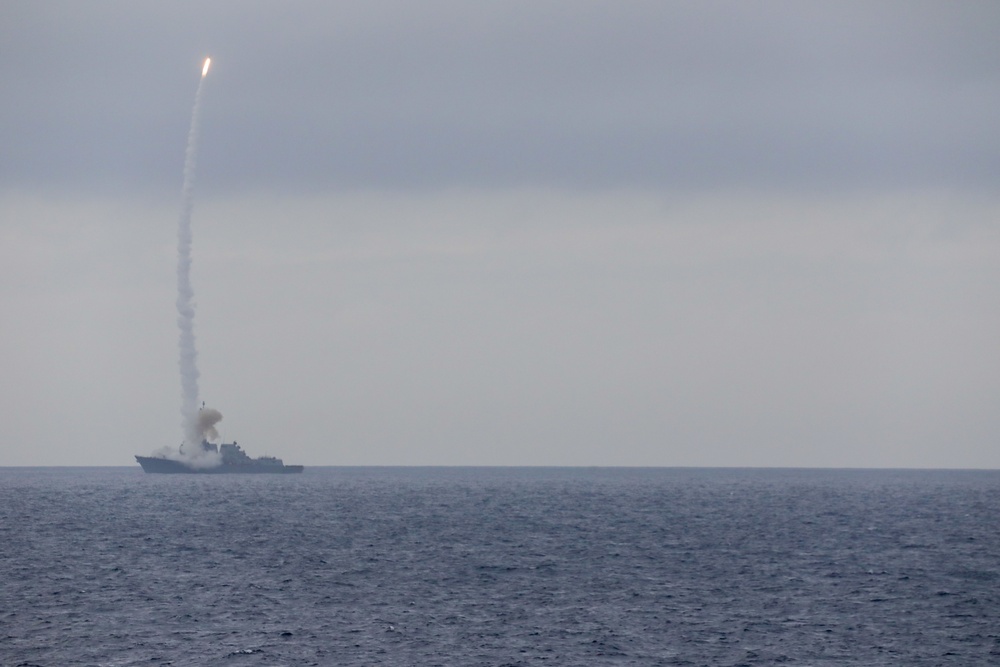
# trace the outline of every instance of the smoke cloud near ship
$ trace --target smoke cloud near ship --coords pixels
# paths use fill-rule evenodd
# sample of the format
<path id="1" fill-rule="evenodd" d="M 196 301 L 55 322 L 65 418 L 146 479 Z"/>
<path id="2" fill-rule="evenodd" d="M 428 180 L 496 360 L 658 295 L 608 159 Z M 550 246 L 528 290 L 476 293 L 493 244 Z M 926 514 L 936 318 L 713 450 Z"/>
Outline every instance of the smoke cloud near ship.
<path id="1" fill-rule="evenodd" d="M 219 434 L 215 427 L 218 422 L 222 420 L 223 416 L 218 410 L 211 408 L 203 408 L 198 413 L 198 427 L 200 434 L 199 444 L 202 440 L 213 441 L 219 438 Z"/>
<path id="2" fill-rule="evenodd" d="M 218 467 L 222 462 L 221 454 L 217 451 L 203 449 L 200 445 L 196 447 L 186 447 L 182 445 L 179 449 L 166 446 L 151 453 L 153 457 L 182 462 L 187 466 L 194 469 L 204 469 Z"/>
<path id="3" fill-rule="evenodd" d="M 219 434 L 215 426 L 224 417 L 219 410 L 204 407 L 197 411 L 196 427 L 199 435 L 194 442 L 187 441 L 176 449 L 165 447 L 153 452 L 153 456 L 180 461 L 193 468 L 208 468 L 220 465 L 222 460 L 219 452 L 215 449 L 206 449 L 201 445 L 203 441 L 212 442 L 219 439 Z"/>

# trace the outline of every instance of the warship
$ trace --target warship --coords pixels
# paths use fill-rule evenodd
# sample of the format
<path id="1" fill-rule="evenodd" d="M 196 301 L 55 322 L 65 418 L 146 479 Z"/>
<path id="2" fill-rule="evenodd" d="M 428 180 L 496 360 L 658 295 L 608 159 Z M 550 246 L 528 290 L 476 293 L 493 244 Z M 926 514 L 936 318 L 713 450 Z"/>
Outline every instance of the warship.
<path id="1" fill-rule="evenodd" d="M 191 458 L 168 458 L 164 456 L 134 456 L 145 473 L 188 474 L 279 474 L 301 473 L 304 469 L 302 465 L 285 465 L 281 459 L 271 456 L 249 457 L 236 442 L 218 445 L 203 441 L 201 445 L 203 455 Z M 179 453 L 183 454 L 183 448 Z"/>

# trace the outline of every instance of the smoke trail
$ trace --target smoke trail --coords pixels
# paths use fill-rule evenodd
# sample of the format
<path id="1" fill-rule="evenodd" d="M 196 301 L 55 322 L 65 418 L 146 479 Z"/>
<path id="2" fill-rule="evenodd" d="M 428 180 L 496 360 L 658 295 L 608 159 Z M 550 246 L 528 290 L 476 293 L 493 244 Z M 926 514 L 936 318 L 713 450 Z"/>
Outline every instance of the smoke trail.
<path id="1" fill-rule="evenodd" d="M 182 204 L 178 228 L 177 301 L 179 336 L 179 367 L 182 393 L 181 418 L 184 440 L 189 445 L 186 449 L 188 453 L 197 455 L 201 450 L 202 433 L 199 427 L 199 417 L 197 351 L 195 346 L 193 291 L 190 278 L 192 238 L 191 222 L 194 203 L 194 185 L 201 96 L 207 70 L 207 64 L 199 83 L 195 97 L 185 155 L 182 192 Z"/>

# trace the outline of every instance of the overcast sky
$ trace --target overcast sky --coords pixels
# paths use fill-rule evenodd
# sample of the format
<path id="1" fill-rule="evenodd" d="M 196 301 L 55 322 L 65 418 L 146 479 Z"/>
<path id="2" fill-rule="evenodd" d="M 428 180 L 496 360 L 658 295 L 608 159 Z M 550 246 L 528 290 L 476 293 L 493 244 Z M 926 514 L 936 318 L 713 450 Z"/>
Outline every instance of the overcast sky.
<path id="1" fill-rule="evenodd" d="M 979 2 L 170 2 L 7 1 L 0 4 L 0 204 L 0 465 L 134 465 L 133 456 L 180 443 L 181 435 L 176 313 L 176 239 L 185 144 L 203 58 L 214 59 L 203 93 L 195 210 L 193 275 L 202 399 L 223 413 L 220 431 L 250 451 L 308 465 L 526 465 L 1000 467 L 1000 2 Z"/>

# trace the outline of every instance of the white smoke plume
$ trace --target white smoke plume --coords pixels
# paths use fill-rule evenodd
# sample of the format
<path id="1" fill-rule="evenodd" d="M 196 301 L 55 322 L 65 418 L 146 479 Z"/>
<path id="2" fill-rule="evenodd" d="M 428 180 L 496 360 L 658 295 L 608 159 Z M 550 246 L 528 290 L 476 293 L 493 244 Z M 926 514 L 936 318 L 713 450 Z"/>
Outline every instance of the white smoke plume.
<path id="1" fill-rule="evenodd" d="M 194 203 L 194 186 L 198 136 L 200 103 L 205 78 L 204 71 L 196 91 L 185 155 L 182 192 L 182 203 L 178 229 L 177 296 L 176 306 L 178 314 L 179 340 L 179 366 L 182 392 L 181 417 L 184 442 L 188 444 L 188 450 L 201 450 L 202 432 L 199 422 L 199 376 L 194 331 L 194 294 L 190 279 L 192 238 L 191 222 Z"/>

